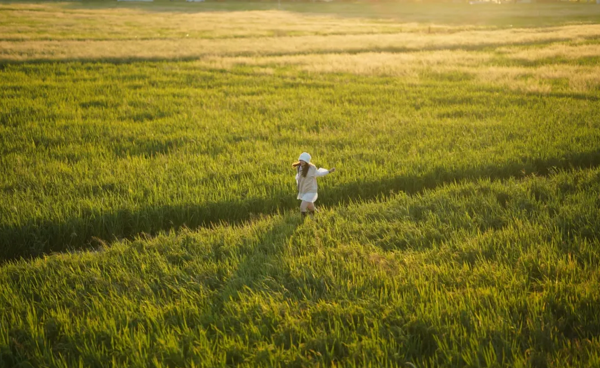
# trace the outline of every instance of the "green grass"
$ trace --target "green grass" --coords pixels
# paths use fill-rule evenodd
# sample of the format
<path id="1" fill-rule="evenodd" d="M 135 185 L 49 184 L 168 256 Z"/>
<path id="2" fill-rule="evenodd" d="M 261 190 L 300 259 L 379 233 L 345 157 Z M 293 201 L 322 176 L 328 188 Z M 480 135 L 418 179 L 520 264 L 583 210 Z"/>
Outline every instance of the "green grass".
<path id="1" fill-rule="evenodd" d="M 342 75 L 258 75 L 242 68 L 226 72 L 198 70 L 193 63 L 86 64 L 77 63 L 7 66 L 3 72 L 2 145 L 1 240 L 5 258 L 85 246 L 94 237 L 108 240 L 185 225 L 192 227 L 213 222 L 246 220 L 252 214 L 295 208 L 293 172 L 289 166 L 303 150 L 312 152 L 318 165 L 338 167 L 339 173 L 322 181 L 322 203 L 332 205 L 359 198 L 372 198 L 400 190 L 412 193 L 464 178 L 523 176 L 530 173 L 544 174 L 553 167 L 582 167 L 600 164 L 599 106 L 594 95 L 580 96 L 560 93 L 545 95 L 510 92 L 469 83 L 459 75 L 433 75 L 416 86 L 395 78 Z"/>
<path id="2" fill-rule="evenodd" d="M 238 366 L 400 366 L 408 360 L 420 367 L 483 366 L 594 366 L 600 363 L 598 306 L 600 285 L 598 241 L 600 170 L 563 171 L 544 177 L 499 181 L 481 180 L 444 186 L 415 196 L 400 194 L 386 200 L 326 209 L 319 214 L 318 222 L 300 223 L 298 214 L 290 213 L 265 217 L 237 226 L 221 226 L 114 243 L 97 252 L 65 254 L 3 266 L 0 273 L 2 306 L 0 340 L 4 362 L 9 365 L 25 361 L 38 366 Z"/>
<path id="3" fill-rule="evenodd" d="M 475 7 L 457 4 L 286 4 L 280 12 L 273 3 L 160 3 L 152 4 L 108 3 L 0 3 L 0 286 L 0 366 L 73 367 L 355 366 L 480 367 L 592 367 L 600 365 L 599 257 L 600 233 L 600 86 L 598 6 L 587 4 L 517 4 Z M 338 168 L 335 173 L 320 180 L 318 221 L 300 222 L 292 164 L 303 150 L 311 153 L 317 166 Z"/>

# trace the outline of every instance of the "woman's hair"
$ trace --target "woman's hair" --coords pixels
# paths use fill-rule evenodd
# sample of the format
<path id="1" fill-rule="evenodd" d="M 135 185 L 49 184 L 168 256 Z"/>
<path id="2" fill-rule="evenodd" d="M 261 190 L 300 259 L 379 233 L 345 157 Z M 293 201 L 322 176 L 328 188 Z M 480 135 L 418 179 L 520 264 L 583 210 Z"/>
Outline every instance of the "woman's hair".
<path id="1" fill-rule="evenodd" d="M 307 174 L 310 167 L 309 163 L 302 168 L 302 176 L 305 177 L 306 177 Z M 301 166 L 300 160 L 296 162 L 291 165 L 295 168 L 298 168 L 298 166 Z"/>

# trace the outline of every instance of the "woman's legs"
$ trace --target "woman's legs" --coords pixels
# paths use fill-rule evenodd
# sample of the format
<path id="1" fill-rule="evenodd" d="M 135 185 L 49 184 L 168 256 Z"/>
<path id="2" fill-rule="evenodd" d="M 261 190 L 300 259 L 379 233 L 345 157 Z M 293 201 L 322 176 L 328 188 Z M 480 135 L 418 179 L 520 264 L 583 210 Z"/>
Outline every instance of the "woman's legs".
<path id="1" fill-rule="evenodd" d="M 300 211 L 303 213 L 305 213 L 310 205 L 312 205 L 312 203 L 307 201 L 302 201 L 300 207 Z"/>
<path id="2" fill-rule="evenodd" d="M 305 217 L 307 212 L 311 217 L 314 215 L 315 209 L 314 203 L 306 201 L 302 201 L 300 206 L 300 210 L 303 218 Z"/>
<path id="3" fill-rule="evenodd" d="M 302 218 L 305 218 L 307 213 L 312 217 L 314 216 L 315 209 L 314 202 L 302 201 L 300 207 Z"/>

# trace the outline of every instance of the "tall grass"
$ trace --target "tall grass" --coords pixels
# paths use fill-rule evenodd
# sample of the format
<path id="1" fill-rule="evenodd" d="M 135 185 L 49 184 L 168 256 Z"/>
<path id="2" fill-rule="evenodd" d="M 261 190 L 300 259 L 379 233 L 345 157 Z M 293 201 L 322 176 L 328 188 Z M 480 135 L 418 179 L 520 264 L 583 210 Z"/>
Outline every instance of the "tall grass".
<path id="1" fill-rule="evenodd" d="M 366 77 L 344 74 L 308 75 L 297 72 L 268 75 L 252 72 L 242 67 L 226 72 L 199 69 L 193 62 L 174 63 L 90 64 L 73 63 L 59 64 L 9 65 L 2 71 L 2 142 L 1 244 L 5 258 L 82 247 L 96 237 L 107 240 L 166 229 L 248 219 L 251 213 L 266 213 L 295 207 L 293 174 L 289 164 L 304 150 L 312 152 L 318 165 L 339 167 L 337 174 L 322 181 L 324 204 L 338 204 L 350 199 L 371 198 L 394 191 L 414 192 L 463 178 L 523 176 L 528 173 L 544 174 L 552 167 L 584 167 L 600 163 L 598 118 L 600 112 L 595 95 L 531 94 L 487 88 L 466 81 L 458 74 L 433 74 L 417 85 L 389 77 Z"/>
<path id="2" fill-rule="evenodd" d="M 5 265 L 0 270 L 0 331 L 1 361 L 6 365 L 28 364 L 53 367 L 88 366 L 341 366 L 402 366 L 409 361 L 419 367 L 454 367 L 463 366 L 592 367 L 600 363 L 599 318 L 599 239 L 600 170 L 560 171 L 545 177 L 491 181 L 487 179 L 447 185 L 412 196 L 398 193 L 387 200 L 324 209 L 317 220 L 302 223 L 295 212 L 269 216 L 239 225 L 160 234 L 156 237 L 114 243 L 98 252 L 73 253 Z"/>
<path id="3" fill-rule="evenodd" d="M 22 35 L 22 39 L 6 37 L 0 81 L 1 162 L 0 243 L 5 259 L 97 245 L 95 238 L 105 241 L 184 226 L 194 227 L 222 221 L 235 222 L 249 219 L 254 214 L 294 208 L 293 179 L 286 169 L 301 151 L 310 150 L 322 166 L 339 166 L 335 179 L 322 181 L 323 203 L 333 205 L 360 198 L 373 198 L 400 190 L 412 193 L 464 178 L 523 176 L 532 172 L 544 174 L 553 167 L 584 167 L 598 165 L 598 68 L 595 63 L 597 25 L 553 24 L 562 28 L 515 29 L 496 25 L 456 24 L 440 18 L 437 26 L 338 16 L 331 19 L 298 13 L 268 13 L 156 12 L 134 8 L 123 13 L 109 7 L 100 10 L 62 5 L 2 5 L 2 13 L 10 31 Z M 114 62 L 102 58 L 116 54 L 138 59 L 136 40 L 116 41 L 108 37 L 105 51 L 69 49 L 69 43 L 54 22 L 67 17 L 75 28 L 100 36 L 100 30 L 119 31 L 118 25 L 158 33 L 166 23 L 171 25 L 169 38 L 144 41 L 164 62 Z M 201 49 L 186 49 L 187 37 L 176 38 L 188 22 L 224 31 L 228 40 L 196 40 Z M 274 25 L 270 20 L 285 16 L 292 23 L 275 28 L 292 32 L 293 24 L 302 24 L 312 31 L 311 36 L 263 38 L 254 31 Z M 36 48 L 36 42 L 53 42 L 69 60 L 84 55 L 91 61 L 54 62 L 51 48 L 20 54 L 19 47 Z M 178 54 L 164 45 L 210 56 L 194 61 L 173 60 Z M 383 47 L 431 50 L 415 52 L 377 52 Z M 96 13 L 107 16 L 105 24 L 89 21 Z M 353 29 L 368 27 L 372 35 L 355 35 Z M 330 26 L 338 31 L 336 36 L 320 32 Z M 261 27 L 241 27 L 250 20 L 260 23 Z M 229 56 L 253 50 L 258 56 Z M 229 28 L 213 27 L 235 18 Z M 37 60 L 42 54 L 45 60 L 15 63 L 13 59 Z M 373 24 L 397 29 L 393 35 Z M 36 41 L 40 31 L 51 41 Z M 235 38 L 238 31 L 249 32 L 244 39 Z M 355 54 L 331 52 L 363 50 Z M 125 42 L 119 50 L 113 42 Z"/>
<path id="4" fill-rule="evenodd" d="M 286 4 L 278 11 L 272 3 L 196 4 L 158 2 L 154 4 L 93 3 L 0 4 L 0 296 L 0 366 L 74 367 L 198 367 L 250 366 L 465 367 L 592 367 L 600 365 L 599 312 L 600 99 L 598 60 L 598 6 L 576 5 L 469 7 L 463 4 Z M 291 164 L 303 150 L 311 152 L 317 165 L 339 169 L 320 181 L 317 221 L 300 221 Z"/>
<path id="5" fill-rule="evenodd" d="M 423 30 L 419 32 L 406 32 L 354 34 L 350 33 L 329 35 L 277 36 L 232 37 L 223 39 L 210 39 L 182 37 L 170 39 L 139 39 L 138 35 L 127 39 L 89 40 L 42 40 L 0 41 L 0 45 L 4 50 L 2 59 L 8 61 L 81 60 L 85 61 L 102 59 L 127 61 L 135 60 L 194 59 L 211 56 L 271 56 L 332 53 L 350 53 L 387 51 L 396 52 L 463 49 L 475 51 L 486 51 L 492 48 L 518 45 L 527 46 L 584 40 L 597 43 L 600 32 L 600 25 L 588 25 L 553 27 L 549 33 L 547 29 L 525 29 L 463 30 L 459 29 Z"/>

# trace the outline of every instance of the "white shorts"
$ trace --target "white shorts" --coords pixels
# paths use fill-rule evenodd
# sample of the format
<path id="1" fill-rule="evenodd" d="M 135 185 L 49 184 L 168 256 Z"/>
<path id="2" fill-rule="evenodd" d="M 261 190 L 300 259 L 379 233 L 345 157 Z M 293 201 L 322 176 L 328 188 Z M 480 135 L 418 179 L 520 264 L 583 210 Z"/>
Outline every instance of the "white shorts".
<path id="1" fill-rule="evenodd" d="M 300 193 L 297 198 L 299 200 L 300 200 L 313 203 L 317 200 L 318 196 L 318 194 L 316 193 L 304 193 L 301 197 Z"/>

